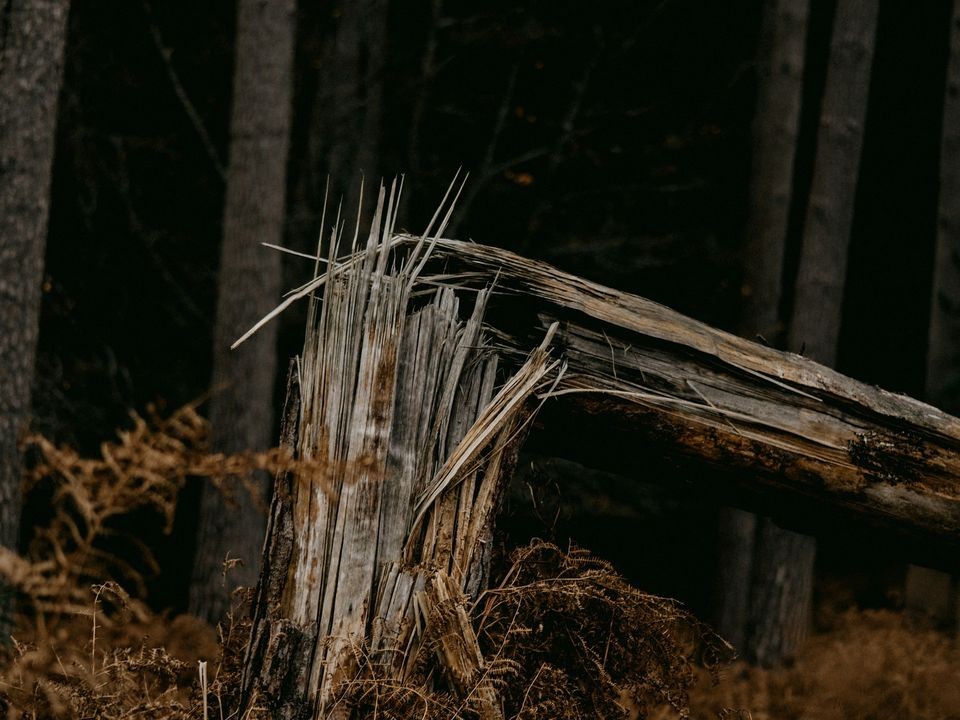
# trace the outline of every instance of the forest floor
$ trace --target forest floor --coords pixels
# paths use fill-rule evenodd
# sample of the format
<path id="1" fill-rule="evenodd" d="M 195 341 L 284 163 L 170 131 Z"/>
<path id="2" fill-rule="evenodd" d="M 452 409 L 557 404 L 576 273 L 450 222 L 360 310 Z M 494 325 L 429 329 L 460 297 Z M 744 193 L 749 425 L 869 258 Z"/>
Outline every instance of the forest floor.
<path id="1" fill-rule="evenodd" d="M 832 629 L 812 635 L 799 657 L 789 667 L 773 670 L 759 669 L 738 661 L 720 668 L 718 682 L 705 669 L 696 669 L 697 682 L 690 691 L 690 717 L 696 719 L 721 718 L 741 720 L 894 720 L 947 720 L 960 717 L 960 641 L 895 611 L 849 609 L 834 617 Z M 8 717 L 45 717 L 48 712 L 63 717 L 117 717 L 186 718 L 202 716 L 197 661 L 209 660 L 209 705 L 226 704 L 231 684 L 239 680 L 235 669 L 220 667 L 222 639 L 217 630 L 191 616 L 127 618 L 127 623 L 98 626 L 99 638 L 91 636 L 91 617 L 77 616 L 75 622 L 61 625 L 42 643 L 18 643 L 16 659 L 3 671 L 5 689 L 14 709 Z M 663 706 L 647 716 L 659 720 L 681 717 L 675 709 Z M 103 692 L 90 692 L 91 683 L 105 688 Z M 90 657 L 99 658 L 91 674 Z"/>
<path id="2" fill-rule="evenodd" d="M 583 551 L 534 542 L 511 555 L 513 564 L 492 606 L 474 608 L 472 619 L 514 667 L 512 685 L 500 687 L 507 706 L 520 689 L 520 719 L 557 717 L 557 713 L 523 711 L 529 691 L 540 681 L 539 694 L 561 703 L 564 717 L 592 717 L 572 710 L 604 699 L 614 718 L 621 710 L 616 700 L 632 682 L 636 697 L 647 697 L 647 716 L 660 720 L 682 717 L 765 720 L 886 720 L 960 720 L 960 640 L 897 611 L 859 608 L 842 589 L 822 593 L 817 610 L 817 630 L 790 666 L 770 671 L 735 662 L 700 670 L 696 661 L 728 654 L 713 635 L 675 603 L 634 589 L 610 564 Z M 158 570 L 146 551 L 128 558 L 116 557 L 116 520 L 150 511 L 171 523 L 177 496 L 188 474 L 211 476 L 210 465 L 235 474 L 239 467 L 285 466 L 283 458 L 214 458 L 204 453 L 205 424 L 190 407 L 164 419 L 136 420 L 133 428 L 102 448 L 104 458 L 88 459 L 39 439 L 27 488 L 49 511 L 48 523 L 35 528 L 27 557 L 0 550 L 0 574 L 19 599 L 13 643 L 0 652 L 0 718 L 185 718 L 228 717 L 237 695 L 247 632 L 243 622 L 214 628 L 191 616 L 156 613 L 147 605 L 142 573 Z M 689 630 L 719 654 L 691 648 Z M 544 685 L 542 670 L 550 664 L 552 681 Z"/>

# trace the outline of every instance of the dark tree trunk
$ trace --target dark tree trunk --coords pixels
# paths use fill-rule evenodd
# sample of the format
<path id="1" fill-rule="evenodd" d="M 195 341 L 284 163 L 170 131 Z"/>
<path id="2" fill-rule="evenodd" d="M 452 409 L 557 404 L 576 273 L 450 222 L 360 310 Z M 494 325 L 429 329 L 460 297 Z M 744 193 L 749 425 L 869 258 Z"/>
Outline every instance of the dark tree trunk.
<path id="1" fill-rule="evenodd" d="M 744 653 L 749 615 L 750 590 L 753 571 L 758 519 L 754 513 L 734 507 L 721 507 L 718 513 L 716 556 L 717 560 L 713 592 L 713 618 L 717 632 L 735 648 L 741 657 Z"/>
<path id="2" fill-rule="evenodd" d="M 827 366 L 835 364 L 842 312 L 842 301 L 869 89 L 879 0 L 840 0 L 834 21 L 827 77 L 819 127 L 813 180 L 806 219 L 792 315 L 787 346 Z M 816 540 L 784 530 L 766 520 L 760 528 L 754 558 L 747 656 L 764 665 L 776 665 L 798 650 L 808 630 Z"/>
<path id="3" fill-rule="evenodd" d="M 850 237 L 852 225 L 868 98 L 879 0 L 840 0 L 834 22 L 826 84 L 821 113 L 813 178 L 804 228 L 803 244 L 795 289 L 794 308 L 790 325 L 788 348 L 829 366 L 835 365 Z"/>
<path id="4" fill-rule="evenodd" d="M 333 51 L 333 62 L 326 67 L 327 88 L 331 97 L 324 118 L 328 124 L 326 141 L 328 169 L 335 188 L 344 195 L 346 212 L 354 213 L 359 196 L 360 175 L 366 175 L 369 192 L 365 200 L 372 199 L 379 184 L 379 148 L 383 76 L 386 60 L 386 26 L 387 0 L 360 0 L 343 3 Z"/>
<path id="5" fill-rule="evenodd" d="M 310 230 L 309 244 L 315 244 L 323 201 L 323 194 L 329 181 L 330 199 L 335 205 L 342 199 L 345 217 L 356 218 L 362 176 L 366 178 L 365 208 L 370 208 L 379 184 L 383 81 L 386 64 L 387 36 L 387 0 L 350 0 L 338 3 L 336 25 L 329 35 L 320 30 L 320 36 L 314 44 L 312 61 L 320 65 L 316 78 L 316 87 L 309 110 L 306 164 L 300 174 L 298 201 L 304 206 L 297 213 L 309 219 L 303 225 Z"/>
<path id="6" fill-rule="evenodd" d="M 758 91 L 756 114 L 753 126 L 753 155 L 749 213 L 743 257 L 744 275 L 742 289 L 744 301 L 740 331 L 746 338 L 761 336 L 776 346 L 782 341 L 783 325 L 779 312 L 782 290 L 783 263 L 793 184 L 794 160 L 799 130 L 809 3 L 805 0 L 769 0 L 764 7 L 757 67 Z M 742 652 L 746 637 L 757 518 L 751 513 L 731 508 L 721 508 L 718 519 L 718 534 L 715 609 L 718 632 Z"/>
<path id="7" fill-rule="evenodd" d="M 69 1 L 65 0 L 7 0 L 3 3 L 2 34 L 0 43 L 0 545 L 13 549 L 17 546 L 21 506 L 21 463 L 18 441 L 29 420 L 30 397 L 37 340 L 41 283 L 48 218 L 58 96 L 61 85 Z"/>
<path id="8" fill-rule="evenodd" d="M 766 667 L 776 666 L 796 652 L 806 637 L 810 620 L 816 541 L 812 537 L 782 529 L 768 518 L 762 518 L 758 522 L 751 587 L 750 612 L 747 629 L 747 659 Z"/>
<path id="9" fill-rule="evenodd" d="M 742 290 L 744 305 L 741 321 L 741 334 L 751 339 L 760 334 L 771 344 L 778 345 L 782 342 L 783 324 L 779 311 L 782 293 L 783 263 L 793 185 L 794 164 L 800 121 L 809 5 L 807 0 L 769 0 L 765 3 L 758 62 L 758 92 L 756 114 L 753 126 L 753 155 L 749 213 L 744 250 L 744 274 Z"/>
<path id="10" fill-rule="evenodd" d="M 927 400 L 953 413 L 960 407 L 960 1 L 955 0 L 950 29 L 950 52 L 947 70 L 942 131 L 938 225 L 933 281 L 926 378 Z M 940 622 L 960 627 L 957 600 L 958 582 L 946 573 L 918 566 L 909 566 L 906 578 L 906 605 L 913 611 L 929 615 Z"/>
<path id="11" fill-rule="evenodd" d="M 270 447 L 274 438 L 272 412 L 276 371 L 276 336 L 270 328 L 234 352 L 229 349 L 232 342 L 273 306 L 279 295 L 280 255 L 261 246 L 261 242 L 281 243 L 285 210 L 285 181 L 291 114 L 292 72 L 295 1 L 240 0 L 238 4 L 233 104 L 214 346 L 211 405 L 212 446 L 215 451 L 230 452 Z M 265 480 L 252 476 L 249 492 L 236 483 L 228 498 L 211 485 L 203 487 L 197 549 L 190 593 L 190 611 L 213 622 L 219 620 L 227 607 L 232 587 L 255 584 L 266 521 L 264 508 Z M 244 563 L 224 577 L 224 561 L 228 557 Z"/>

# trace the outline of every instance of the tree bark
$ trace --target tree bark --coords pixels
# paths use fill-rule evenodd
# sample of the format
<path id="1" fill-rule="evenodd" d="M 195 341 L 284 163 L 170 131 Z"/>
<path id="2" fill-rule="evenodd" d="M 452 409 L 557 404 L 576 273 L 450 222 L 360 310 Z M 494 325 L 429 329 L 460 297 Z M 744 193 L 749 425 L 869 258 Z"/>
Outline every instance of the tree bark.
<path id="1" fill-rule="evenodd" d="M 835 364 L 842 313 L 843 294 L 869 90 L 879 0 L 840 0 L 835 15 L 813 175 L 787 345 L 826 365 Z M 816 549 L 816 539 L 786 531 L 766 520 L 759 531 L 752 585 L 747 657 L 766 666 L 775 666 L 798 651 L 808 630 Z"/>
<path id="2" fill-rule="evenodd" d="M 235 353 L 230 350 L 230 343 L 270 308 L 279 294 L 280 256 L 260 246 L 263 241 L 281 245 L 284 227 L 286 166 L 290 130 L 295 3 L 291 0 L 238 0 L 233 104 L 214 341 L 210 413 L 213 450 L 228 453 L 270 447 L 273 437 L 273 404 L 276 369 L 276 337 L 272 328 Z M 250 477 L 247 489 L 234 482 L 230 498 L 208 484 L 202 491 L 197 548 L 188 604 L 192 613 L 216 623 L 227 609 L 233 587 L 255 584 L 265 525 L 265 478 Z M 224 562 L 228 557 L 244 563 L 224 575 Z"/>
<path id="3" fill-rule="evenodd" d="M 809 4 L 806 0 L 770 0 L 764 4 L 757 66 L 758 96 L 753 131 L 753 155 L 749 213 L 743 255 L 742 309 L 740 331 L 745 338 L 763 337 L 776 347 L 782 342 L 783 324 L 780 314 L 785 249 L 793 185 L 794 161 L 799 133 Z M 751 512 L 725 507 L 719 510 L 715 599 L 717 631 L 742 653 L 745 647 L 757 519 Z"/>
<path id="4" fill-rule="evenodd" d="M 795 288 L 794 307 L 789 330 L 789 348 L 828 366 L 835 364 L 840 329 L 849 244 L 853 218 L 868 99 L 878 11 L 878 0 L 839 0 L 834 21 L 829 62 L 819 128 L 813 178 L 805 221 L 803 243 Z"/>
<path id="5" fill-rule="evenodd" d="M 353 685 L 359 693 L 379 678 L 384 687 L 420 697 L 442 679 L 447 692 L 474 691 L 467 695 L 482 717 L 497 718 L 499 703 L 463 612 L 465 600 L 483 591 L 497 496 L 535 402 L 564 402 L 584 444 L 616 424 L 630 436 L 626 454 L 640 442 L 705 464 L 704 487 L 716 485 L 717 468 L 741 472 L 741 483 L 764 487 L 782 508 L 808 497 L 819 503 L 810 518 L 829 505 L 955 549 L 960 526 L 960 420 L 917 401 L 859 383 L 810 360 L 726 334 L 642 298 L 619 292 L 496 248 L 440 238 L 422 266 L 424 239 L 394 234 L 377 213 L 366 250 L 337 264 L 331 250 L 327 272 L 294 293 L 251 332 L 298 299 L 323 294 L 323 303 L 312 307 L 296 393 L 291 395 L 283 441 L 293 443 L 304 466 L 277 478 L 242 687 L 245 708 L 267 706 L 276 718 L 347 717 L 353 710 L 341 698 Z M 768 601 L 782 612 L 766 655 L 797 644 L 796 602 Z M 767 554 L 776 570 L 760 567 L 764 575 L 804 568 Z M 474 297 L 468 315 L 460 316 L 460 297 Z M 796 583 L 764 584 L 771 596 Z M 496 388 L 501 364 L 509 378 Z M 410 302 L 427 291 L 434 299 Z"/>
<path id="6" fill-rule="evenodd" d="M 329 197 L 334 203 L 342 200 L 344 216 L 353 219 L 359 205 L 361 179 L 366 177 L 365 207 L 369 208 L 379 182 L 383 83 L 386 66 L 388 6 L 386 0 L 347 0 L 337 4 L 335 15 L 335 26 L 329 36 L 321 29 L 313 61 L 318 64 L 315 92 L 310 104 L 306 146 L 308 159 L 302 171 L 298 198 L 304 207 L 299 213 L 309 218 L 303 225 L 311 228 L 310 244 L 315 242 L 326 189 L 329 182 Z M 372 213 L 364 212 L 361 219 Z"/>
<path id="7" fill-rule="evenodd" d="M 529 402 L 565 402 L 568 423 L 583 443 L 626 432 L 625 456 L 641 441 L 705 463 L 704 487 L 716 486 L 717 468 L 739 473 L 742 484 L 765 487 L 777 506 L 803 511 L 805 498 L 819 502 L 807 515 L 815 519 L 830 505 L 956 551 L 960 522 L 960 420 L 912 399 L 859 383 L 812 361 L 725 333 L 638 297 L 612 290 L 498 248 L 438 239 L 421 275 L 427 287 L 440 283 L 430 302 L 410 304 L 424 289 L 410 273 L 423 239 L 393 235 L 377 216 L 368 249 L 337 265 L 331 252 L 327 273 L 287 298 L 280 309 L 323 288 L 323 304 L 312 309 L 303 359 L 298 362 L 299 396 L 292 394 L 284 436 L 305 466 L 277 479 L 242 688 L 245 707 L 264 706 L 280 718 L 350 716 L 342 694 L 379 680 L 407 695 L 431 688 L 443 677 L 446 691 L 474 689 L 468 696 L 483 717 L 497 717 L 496 685 L 482 686 L 485 664 L 463 614 L 463 603 L 485 588 L 484 566 L 499 492 L 526 423 Z M 796 646 L 808 608 L 773 597 L 764 604 L 780 609 L 758 659 Z M 782 542 L 788 559 L 768 553 L 761 575 L 799 574 L 799 579 L 762 585 L 763 592 L 776 597 L 811 576 Z M 475 297 L 469 317 L 460 317 L 458 295 Z M 497 355 L 485 353 L 484 337 L 496 338 Z M 500 364 L 510 377 L 496 390 Z M 772 525 L 764 524 L 758 533 L 762 545 Z"/>
<path id="8" fill-rule="evenodd" d="M 938 227 L 933 276 L 926 376 L 926 395 L 929 402 L 954 413 L 960 405 L 960 1 L 955 0 L 951 20 L 941 143 Z M 948 574 L 929 568 L 912 565 L 907 568 L 905 594 L 906 606 L 913 611 L 929 615 L 942 623 L 951 624 L 960 630 L 960 609 L 957 602 L 958 582 Z"/>
<path id="9" fill-rule="evenodd" d="M 440 681 L 427 668 L 437 668 L 453 691 L 490 720 L 501 718 L 496 692 L 464 610 L 465 601 L 485 585 L 493 512 L 522 430 L 528 399 L 558 367 L 541 346 L 507 383 L 498 387 L 498 354 L 489 350 L 483 319 L 489 291 L 477 293 L 467 313 L 452 288 L 440 289 L 426 305 L 411 304 L 418 273 L 416 256 L 397 262 L 380 238 L 392 236 L 395 192 L 386 206 L 382 189 L 365 253 L 333 275 L 338 243 L 332 243 L 322 303 L 312 308 L 299 373 L 295 428 L 287 421 L 285 437 L 305 463 L 316 461 L 315 469 L 277 479 L 261 577 L 254 606 L 253 628 L 243 682 L 244 706 L 267 705 L 275 717 L 347 718 L 355 711 L 344 697 L 376 676 L 414 688 Z"/>
<path id="10" fill-rule="evenodd" d="M 41 286 L 49 207 L 58 100 L 61 87 L 69 5 L 68 0 L 7 0 L 3 4 L 0 43 L 0 546 L 17 549 L 21 507 L 21 464 L 19 440 L 28 423 L 38 330 Z M 6 621 L 6 603 L 0 610 Z"/>

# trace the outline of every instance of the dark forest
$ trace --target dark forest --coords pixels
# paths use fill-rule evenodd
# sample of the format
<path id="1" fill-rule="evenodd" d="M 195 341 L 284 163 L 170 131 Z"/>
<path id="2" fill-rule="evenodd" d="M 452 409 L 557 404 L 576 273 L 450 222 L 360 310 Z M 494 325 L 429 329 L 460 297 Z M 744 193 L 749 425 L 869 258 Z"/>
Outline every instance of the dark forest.
<path id="1" fill-rule="evenodd" d="M 1 705 L 14 717 L 464 717 L 945 718 L 960 715 L 960 419 L 960 102 L 960 3 L 877 0 L 553 2 L 215 0 L 4 0 L 0 14 L 0 514 Z M 404 554 L 391 566 L 392 489 L 401 466 L 430 482 L 397 520 Z M 377 349 L 374 308 L 387 307 L 414 267 L 407 303 L 394 350 Z M 363 427 L 365 372 L 375 388 L 395 383 L 382 458 L 377 455 L 375 402 Z M 228 346 L 305 282 L 312 289 L 236 350 Z M 375 448 L 359 459 L 323 444 L 338 432 Z M 339 287 L 367 303 L 338 325 Z M 412 598 L 392 637 L 390 594 Z M 449 370 L 417 401 L 430 361 Z M 315 532 L 326 555 L 307 563 Z"/>

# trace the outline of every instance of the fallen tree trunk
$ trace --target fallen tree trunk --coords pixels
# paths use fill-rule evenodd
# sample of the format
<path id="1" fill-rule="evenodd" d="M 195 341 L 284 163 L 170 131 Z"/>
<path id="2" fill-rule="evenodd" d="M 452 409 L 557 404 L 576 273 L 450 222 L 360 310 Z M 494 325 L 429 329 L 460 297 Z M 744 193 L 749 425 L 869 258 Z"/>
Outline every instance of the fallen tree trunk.
<path id="1" fill-rule="evenodd" d="M 352 705 L 342 699 L 390 689 L 394 696 L 441 684 L 480 718 L 501 718 L 497 689 L 463 608 L 486 587 L 493 516 L 533 409 L 562 397 L 587 418 L 614 417 L 637 436 L 710 463 L 749 470 L 748 477 L 773 489 L 812 496 L 857 513 L 948 539 L 960 531 L 960 421 L 920 402 L 858 383 L 816 363 L 735 337 L 636 296 L 617 292 L 499 249 L 439 238 L 393 235 L 394 204 L 381 198 L 365 249 L 338 263 L 335 235 L 325 272 L 293 293 L 253 331 L 299 298 L 312 297 L 305 346 L 291 383 L 283 437 L 300 461 L 296 471 L 277 478 L 243 683 L 245 711 L 266 708 L 275 718 L 352 717 Z"/>
<path id="2" fill-rule="evenodd" d="M 471 284 L 496 283 L 500 296 L 494 299 L 490 317 L 504 346 L 522 354 L 546 327 L 558 322 L 556 341 L 568 368 L 550 397 L 570 396 L 570 400 L 589 414 L 618 417 L 618 422 L 636 429 L 638 439 L 647 438 L 713 464 L 750 471 L 751 478 L 774 489 L 801 493 L 868 517 L 950 540 L 960 535 L 960 420 L 920 401 L 861 383 L 798 355 L 779 351 L 716 329 L 646 299 L 607 288 L 500 249 L 443 239 L 433 252 L 451 274 L 461 273 Z"/>

